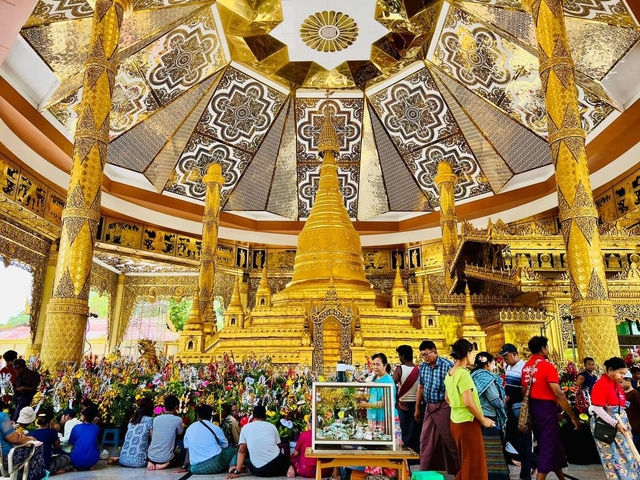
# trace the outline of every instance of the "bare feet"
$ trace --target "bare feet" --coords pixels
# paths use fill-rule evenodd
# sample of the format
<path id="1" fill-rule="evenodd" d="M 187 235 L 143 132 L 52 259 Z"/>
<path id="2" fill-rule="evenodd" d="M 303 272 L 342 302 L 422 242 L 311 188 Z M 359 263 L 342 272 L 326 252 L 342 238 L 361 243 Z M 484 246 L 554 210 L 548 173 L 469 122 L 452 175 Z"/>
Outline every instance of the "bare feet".
<path id="1" fill-rule="evenodd" d="M 296 476 L 296 472 L 294 467 L 291 465 L 290 465 L 287 472 L 287 477 L 289 478 L 293 478 Z"/>
<path id="2" fill-rule="evenodd" d="M 119 457 L 109 457 L 109 458 L 106 463 L 108 464 L 106 465 L 112 465 L 117 463 L 119 459 Z"/>
<path id="3" fill-rule="evenodd" d="M 156 465 L 154 463 L 150 462 L 148 462 L 147 465 L 147 470 L 151 471 L 156 470 Z"/>

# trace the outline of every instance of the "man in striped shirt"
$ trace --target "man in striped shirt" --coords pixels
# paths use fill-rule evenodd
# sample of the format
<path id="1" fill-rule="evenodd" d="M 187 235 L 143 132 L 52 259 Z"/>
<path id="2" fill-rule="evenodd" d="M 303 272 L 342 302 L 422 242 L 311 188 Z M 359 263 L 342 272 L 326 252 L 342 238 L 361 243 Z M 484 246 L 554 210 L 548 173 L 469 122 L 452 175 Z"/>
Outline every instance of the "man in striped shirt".
<path id="1" fill-rule="evenodd" d="M 506 381 L 505 390 L 506 396 L 505 400 L 507 413 L 507 422 L 506 431 L 508 440 L 518 452 L 521 460 L 521 471 L 519 477 L 522 480 L 530 480 L 532 470 L 536 468 L 537 459 L 533 452 L 532 437 L 531 433 L 523 433 L 518 430 L 518 418 L 523 398 L 522 385 L 522 372 L 525 362 L 520 359 L 516 346 L 507 342 L 502 348 L 499 355 L 503 357 L 506 365 Z"/>

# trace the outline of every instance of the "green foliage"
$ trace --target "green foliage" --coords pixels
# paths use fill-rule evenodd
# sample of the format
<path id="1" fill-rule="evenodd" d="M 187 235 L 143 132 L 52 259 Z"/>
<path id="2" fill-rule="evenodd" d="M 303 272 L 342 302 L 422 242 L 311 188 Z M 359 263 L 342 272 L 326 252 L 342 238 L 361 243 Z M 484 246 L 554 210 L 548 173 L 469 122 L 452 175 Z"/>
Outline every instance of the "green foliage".
<path id="1" fill-rule="evenodd" d="M 95 290 L 90 290 L 89 299 L 89 308 L 91 313 L 98 314 L 99 318 L 108 319 L 109 317 L 109 296 L 105 294 L 101 295 Z"/>
<path id="2" fill-rule="evenodd" d="M 177 331 L 182 331 L 187 320 L 192 304 L 192 299 L 184 298 L 179 302 L 172 298 L 169 302 L 169 316 L 172 323 Z"/>
<path id="3" fill-rule="evenodd" d="M 28 324 L 30 317 L 25 311 L 23 311 L 9 318 L 8 322 L 5 324 L 0 326 L 0 330 L 8 329 L 17 326 Z"/>

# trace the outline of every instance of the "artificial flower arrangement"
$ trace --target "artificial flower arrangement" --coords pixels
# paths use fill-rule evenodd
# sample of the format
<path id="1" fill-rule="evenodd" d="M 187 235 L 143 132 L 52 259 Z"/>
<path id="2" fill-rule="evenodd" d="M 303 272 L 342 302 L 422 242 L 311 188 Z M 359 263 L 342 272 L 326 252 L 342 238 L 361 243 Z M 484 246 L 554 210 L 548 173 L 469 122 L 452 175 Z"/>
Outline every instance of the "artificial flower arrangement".
<path id="1" fill-rule="evenodd" d="M 167 395 L 175 395 L 180 399 L 179 412 L 187 424 L 195 421 L 195 407 L 205 402 L 213 407 L 220 422 L 223 404 L 237 405 L 244 424 L 254 406 L 260 402 L 268 409 L 268 421 L 276 425 L 283 438 L 291 438 L 294 434 L 304 430 L 311 411 L 311 385 L 315 378 L 308 368 L 300 367 L 296 369 L 273 365 L 269 359 L 252 357 L 238 361 L 231 355 L 225 355 L 221 360 L 207 364 L 193 365 L 163 358 L 152 364 L 124 358 L 110 359 L 87 357 L 79 370 L 68 369 L 52 372 L 45 369 L 36 360 L 29 366 L 40 371 L 42 380 L 38 391 L 33 400 L 34 408 L 59 412 L 65 408 L 74 408 L 79 411 L 83 403 L 90 400 L 98 406 L 102 423 L 117 426 L 125 426 L 132 413 L 135 402 L 144 397 L 151 398 L 156 406 L 156 414 L 163 413 L 162 405 Z"/>

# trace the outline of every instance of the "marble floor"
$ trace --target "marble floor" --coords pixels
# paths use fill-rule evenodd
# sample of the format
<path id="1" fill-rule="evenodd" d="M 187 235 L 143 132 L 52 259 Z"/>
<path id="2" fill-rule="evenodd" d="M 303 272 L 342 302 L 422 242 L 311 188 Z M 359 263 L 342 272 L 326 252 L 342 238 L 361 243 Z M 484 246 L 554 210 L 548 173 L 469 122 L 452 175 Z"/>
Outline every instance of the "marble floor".
<path id="1" fill-rule="evenodd" d="M 178 473 L 174 470 L 149 472 L 145 469 L 132 469 L 115 466 L 107 466 L 104 462 L 100 462 L 96 469 L 90 472 L 72 472 L 56 477 L 72 480 L 142 480 L 146 479 L 171 480 L 179 480 L 186 474 L 182 473 Z M 588 466 L 571 466 L 565 470 L 565 473 L 578 480 L 605 480 L 606 478 L 600 465 L 592 465 Z M 209 475 L 195 476 L 195 475 L 190 478 L 201 480 L 222 480 L 225 475 Z M 512 468 L 511 475 L 512 480 L 518 480 L 518 471 Z M 547 480 L 554 480 L 557 478 L 554 474 L 550 474 Z M 251 476 L 247 475 L 240 478 L 250 480 Z M 283 477 L 272 480 L 287 480 Z M 447 476 L 446 479 L 451 480 L 454 476 Z M 568 476 L 567 480 L 572 480 Z"/>

